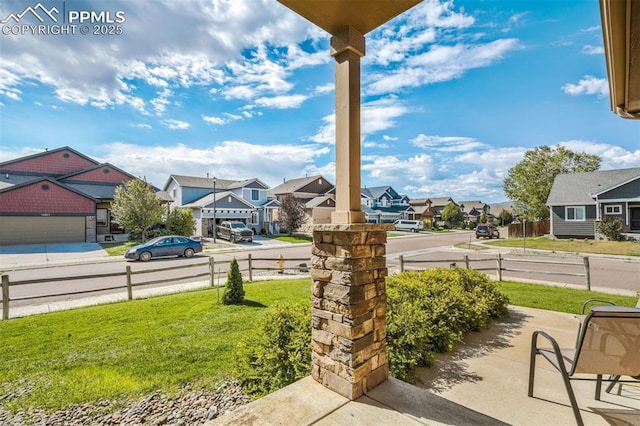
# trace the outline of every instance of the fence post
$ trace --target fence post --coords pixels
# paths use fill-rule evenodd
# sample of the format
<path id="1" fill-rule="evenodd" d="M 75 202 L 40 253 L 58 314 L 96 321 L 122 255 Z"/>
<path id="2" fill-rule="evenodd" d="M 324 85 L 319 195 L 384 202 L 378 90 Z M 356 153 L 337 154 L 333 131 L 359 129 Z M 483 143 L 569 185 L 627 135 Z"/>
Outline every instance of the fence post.
<path id="1" fill-rule="evenodd" d="M 9 275 L 2 275 L 2 319 L 6 321 L 9 317 Z"/>
<path id="2" fill-rule="evenodd" d="M 400 271 L 403 272 L 404 272 L 404 259 L 403 255 L 400 255 L 399 257 L 400 267 Z"/>
<path id="3" fill-rule="evenodd" d="M 127 265 L 126 268 L 126 279 L 128 296 L 128 300 L 132 300 L 132 289 L 131 270 L 131 266 Z"/>
<path id="4" fill-rule="evenodd" d="M 502 258 L 500 253 L 498 253 L 497 256 L 497 271 L 498 281 L 502 281 Z"/>
<path id="5" fill-rule="evenodd" d="M 248 261 L 249 277 L 249 281 L 251 282 L 253 281 L 252 272 L 252 258 L 250 252 L 248 255 Z"/>
<path id="6" fill-rule="evenodd" d="M 465 255 L 464 258 L 466 269 L 470 269 L 470 265 L 469 256 L 467 255 Z"/>
<path id="7" fill-rule="evenodd" d="M 583 259 L 585 275 L 585 282 L 587 291 L 591 291 L 590 273 L 589 258 L 585 256 Z"/>
<path id="8" fill-rule="evenodd" d="M 211 257 L 209 259 L 209 267 L 210 283 L 210 287 L 214 288 L 214 282 L 215 268 L 214 270 L 215 264 L 214 259 L 215 258 Z"/>

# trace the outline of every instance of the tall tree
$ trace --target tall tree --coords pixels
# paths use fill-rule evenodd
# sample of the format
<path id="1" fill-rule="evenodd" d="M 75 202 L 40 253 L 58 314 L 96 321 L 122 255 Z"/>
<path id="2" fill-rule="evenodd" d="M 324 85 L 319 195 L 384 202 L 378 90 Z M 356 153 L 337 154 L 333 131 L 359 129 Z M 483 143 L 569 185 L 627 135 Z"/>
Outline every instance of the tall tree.
<path id="1" fill-rule="evenodd" d="M 288 194 L 283 197 L 279 210 L 279 214 L 278 216 L 281 227 L 285 228 L 290 236 L 302 225 L 306 222 L 306 217 L 305 206 L 293 196 Z"/>
<path id="2" fill-rule="evenodd" d="M 463 218 L 463 214 L 458 206 L 452 202 L 449 202 L 442 211 L 441 216 L 444 221 L 450 222 L 452 226 L 457 226 L 461 222 Z"/>
<path id="3" fill-rule="evenodd" d="M 156 192 L 153 187 L 144 180 L 136 179 L 132 179 L 117 187 L 116 186 L 114 200 L 111 207 L 113 216 L 115 221 L 129 231 L 140 232 L 142 236 L 142 241 L 145 242 L 145 235 L 147 230 L 157 223 L 161 222 L 163 214 L 163 202 L 161 198 L 157 196 Z"/>
<path id="4" fill-rule="evenodd" d="M 547 146 L 542 146 L 526 152 L 523 160 L 510 169 L 507 176 L 503 182 L 503 188 L 506 195 L 521 209 L 525 210 L 528 219 L 544 219 L 549 218 L 549 208 L 545 205 L 556 175 L 567 173 L 590 172 L 598 170 L 602 159 L 596 155 L 575 152 L 561 146 L 554 148 Z"/>

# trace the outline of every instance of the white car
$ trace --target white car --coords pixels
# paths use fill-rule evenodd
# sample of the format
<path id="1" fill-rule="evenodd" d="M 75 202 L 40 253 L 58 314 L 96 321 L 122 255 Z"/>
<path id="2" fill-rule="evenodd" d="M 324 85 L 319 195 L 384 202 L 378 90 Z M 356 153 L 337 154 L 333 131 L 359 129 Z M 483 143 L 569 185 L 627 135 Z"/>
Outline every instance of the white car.
<path id="1" fill-rule="evenodd" d="M 422 221 L 410 220 L 398 220 L 394 222 L 395 230 L 400 231 L 406 231 L 417 232 L 424 229 L 424 224 Z"/>

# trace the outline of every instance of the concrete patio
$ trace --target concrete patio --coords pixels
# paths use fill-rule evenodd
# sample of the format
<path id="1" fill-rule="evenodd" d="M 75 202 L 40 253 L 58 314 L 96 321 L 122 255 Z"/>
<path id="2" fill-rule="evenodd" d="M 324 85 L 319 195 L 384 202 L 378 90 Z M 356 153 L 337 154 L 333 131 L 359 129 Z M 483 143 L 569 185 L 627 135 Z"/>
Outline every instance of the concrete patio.
<path id="1" fill-rule="evenodd" d="M 510 319 L 494 324 L 489 330 L 469 334 L 464 343 L 457 346 L 454 352 L 439 356 L 434 367 L 420 370 L 421 383 L 411 385 L 391 378 L 353 402 L 327 389 L 309 377 L 212 421 L 209 425 L 377 425 L 445 424 L 456 425 L 574 425 L 575 421 L 560 374 L 544 360 L 538 359 L 534 398 L 527 397 L 530 342 L 532 331 L 540 329 L 549 332 L 564 347 L 572 347 L 575 341 L 578 324 L 573 315 L 528 308 L 510 307 Z M 640 382 L 622 384 L 620 396 L 617 385 L 612 394 L 603 393 L 601 402 L 594 399 L 595 381 L 574 381 L 572 385 L 586 425 L 640 425 Z"/>

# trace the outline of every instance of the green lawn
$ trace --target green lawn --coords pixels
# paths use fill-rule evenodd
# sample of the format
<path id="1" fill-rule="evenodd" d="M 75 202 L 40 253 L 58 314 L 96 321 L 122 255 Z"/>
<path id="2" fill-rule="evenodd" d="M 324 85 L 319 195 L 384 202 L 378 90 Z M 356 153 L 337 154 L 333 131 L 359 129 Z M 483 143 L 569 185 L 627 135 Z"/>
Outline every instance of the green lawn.
<path id="1" fill-rule="evenodd" d="M 579 253 L 587 253 L 632 256 L 640 256 L 640 243 L 636 242 L 626 241 L 619 242 L 611 241 L 579 240 L 556 240 L 544 237 L 527 238 L 524 242 L 522 238 L 510 239 L 504 239 L 493 241 L 487 241 L 485 244 L 503 247 L 507 247 L 535 249 Z"/>
<path id="2" fill-rule="evenodd" d="M 313 237 L 312 235 L 302 234 L 295 234 L 291 236 L 277 236 L 273 238 L 277 240 L 290 243 L 298 244 L 296 243 L 308 243 L 313 241 Z"/>
<path id="3" fill-rule="evenodd" d="M 305 302 L 310 300 L 310 279 L 245 283 L 246 303 L 242 306 L 227 306 L 216 303 L 217 293 L 214 289 L 33 316 L 23 318 L 0 321 L 0 396 L 29 390 L 16 398 L 0 399 L 0 406 L 25 408 L 30 406 L 54 409 L 77 403 L 145 394 L 161 389 L 171 392 L 188 382 L 194 386 L 207 386 L 230 374 L 236 342 L 250 329 L 254 328 L 258 320 L 279 301 Z"/>
<path id="4" fill-rule="evenodd" d="M 230 375 L 237 343 L 247 332 L 255 327 L 260 318 L 280 301 L 308 303 L 310 299 L 310 279 L 303 279 L 245 283 L 246 303 L 241 306 L 227 306 L 217 303 L 217 290 L 210 289 L 179 294 L 0 321 L 0 395 L 11 395 L 0 400 L 0 407 L 11 409 L 36 407 L 54 410 L 76 403 L 93 402 L 101 398 L 116 400 L 150 393 L 158 389 L 169 394 L 188 382 L 194 388 L 211 386 L 219 380 Z M 574 313 L 578 312 L 584 299 L 595 297 L 610 299 L 621 305 L 635 305 L 637 298 L 607 295 L 576 290 L 521 283 L 504 282 L 496 284 L 510 299 L 512 304 Z"/>

